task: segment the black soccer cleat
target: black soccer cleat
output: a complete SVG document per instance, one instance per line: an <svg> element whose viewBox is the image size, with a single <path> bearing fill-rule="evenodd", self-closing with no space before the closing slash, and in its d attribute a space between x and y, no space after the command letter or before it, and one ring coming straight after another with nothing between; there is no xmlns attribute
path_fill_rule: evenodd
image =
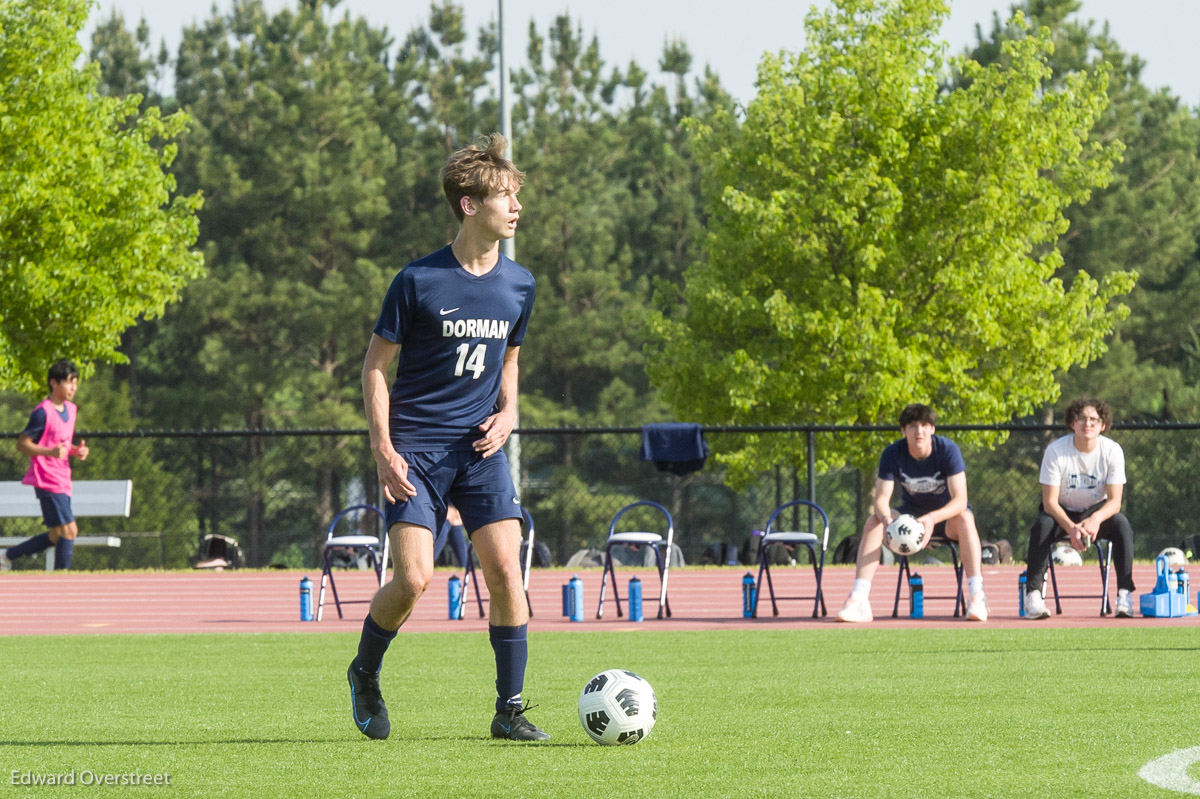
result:
<svg viewBox="0 0 1200 799"><path fill-rule="evenodd" d="M378 673L371 674L360 672L352 660L347 673L351 694L352 712L356 726L366 736L373 739L386 739L390 732L390 723L385 704L380 692Z"/></svg>
<svg viewBox="0 0 1200 799"><path fill-rule="evenodd" d="M523 707L512 705L496 713L491 723L491 734L493 738L521 741L537 741L550 739L550 735L538 728L524 716L525 712L533 706L529 705Z"/></svg>

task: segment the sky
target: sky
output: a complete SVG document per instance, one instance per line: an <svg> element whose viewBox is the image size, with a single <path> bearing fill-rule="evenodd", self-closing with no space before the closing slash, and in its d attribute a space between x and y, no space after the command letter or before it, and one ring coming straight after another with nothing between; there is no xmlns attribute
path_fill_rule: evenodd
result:
<svg viewBox="0 0 1200 799"><path fill-rule="evenodd" d="M743 104L753 98L756 66L762 52L803 49L803 21L810 3L798 0L505 0L505 12L514 62L523 60L528 23L532 18L543 33L557 15L568 13L589 40L594 33L599 39L602 58L610 65L623 67L632 59L658 79L657 60L666 39L683 39L693 55L693 72L701 73L705 64L712 66L726 88ZM1152 88L1167 87L1190 107L1200 106L1200 72L1193 56L1196 30L1200 28L1200 0L1083 0L1080 17L1109 23L1112 35L1125 51L1138 54L1146 63L1141 79ZM142 16L148 21L155 44L164 39L173 53L185 26L209 17L214 5L223 11L231 7L231 0L100 0L88 27L118 9L132 28ZM429 17L430 0L343 0L339 9L386 27L397 41ZM976 23L989 31L995 10L1007 17L1012 0L951 0L951 13L941 33L954 53L975 42ZM499 0L462 0L471 34L497 15ZM272 11L294 4L294 0L264 0Z"/></svg>

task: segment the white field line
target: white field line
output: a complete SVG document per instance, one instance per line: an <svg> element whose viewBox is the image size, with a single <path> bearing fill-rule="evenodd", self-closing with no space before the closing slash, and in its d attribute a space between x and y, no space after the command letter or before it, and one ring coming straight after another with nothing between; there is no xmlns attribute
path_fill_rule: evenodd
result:
<svg viewBox="0 0 1200 799"><path fill-rule="evenodd" d="M1138 775L1152 784L1165 789L1187 794L1200 795L1200 782L1190 777L1187 772L1189 767L1200 759L1200 746L1178 750L1150 762L1139 771Z"/></svg>

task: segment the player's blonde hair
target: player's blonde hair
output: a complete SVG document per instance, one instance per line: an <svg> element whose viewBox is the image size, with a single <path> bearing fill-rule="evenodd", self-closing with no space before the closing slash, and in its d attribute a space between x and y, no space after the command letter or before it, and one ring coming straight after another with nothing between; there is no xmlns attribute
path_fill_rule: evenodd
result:
<svg viewBox="0 0 1200 799"><path fill-rule="evenodd" d="M488 195L510 184L516 189L523 185L525 174L503 155L508 145L505 136L493 132L474 143L455 152L448 158L441 172L443 190L452 210L459 222L463 222L464 214L461 201L464 196L480 202Z"/></svg>

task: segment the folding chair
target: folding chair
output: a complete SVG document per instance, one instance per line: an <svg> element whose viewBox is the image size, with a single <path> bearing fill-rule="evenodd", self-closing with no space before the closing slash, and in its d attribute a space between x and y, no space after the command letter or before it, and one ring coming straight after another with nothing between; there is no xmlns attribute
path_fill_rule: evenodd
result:
<svg viewBox="0 0 1200 799"><path fill-rule="evenodd" d="M820 506L806 500L793 500L777 507L768 519L759 548L759 571L755 589L753 617L758 617L758 605L764 574L771 599L773 615L778 617L777 599L809 599L805 596L776 597L771 575L769 545L779 543L797 547L804 546L808 550L815 578L815 586L813 618L827 615L822 589L822 576L829 535L829 523L827 515ZM797 506L806 506L811 510L817 511L823 521L823 531L820 537L811 532L776 530L775 525L776 521L784 511ZM819 559L816 550L819 543L820 547Z"/></svg>
<svg viewBox="0 0 1200 799"><path fill-rule="evenodd" d="M1109 597L1109 577L1111 566L1113 545L1111 541L1104 539L1096 539L1094 543L1097 553L1102 586L1100 616L1104 617L1112 613ZM1062 615L1061 598L1079 598L1090 595L1060 595L1054 567L1054 560L1051 556L1049 568L1050 580L1055 599L1056 614ZM1055 542L1069 539L1065 537L1058 537Z"/></svg>
<svg viewBox="0 0 1200 799"><path fill-rule="evenodd" d="M629 504L618 511L611 521L605 551L599 602L596 618L602 619L606 588L605 575L611 577L618 618L623 616L613 562L612 548L619 545L642 545L651 547L654 553L660 580L658 619L671 616L667 594L670 558L673 542L673 520L666 508L660 504L649 500L643 500ZM661 533L637 531L616 532L618 521L629 511L639 507L649 507L657 510L665 517L666 529L665 539Z"/></svg>
<svg viewBox="0 0 1200 799"><path fill-rule="evenodd" d="M386 564L389 550L388 537L385 530L382 543L379 536L363 535L335 535L336 528L340 520L350 513L359 511L372 512L378 516L381 521L386 522L384 514L378 507L368 504L360 504L347 507L336 514L328 528L322 554L322 575L316 617L317 622L322 620L327 581L332 592L339 619L343 618L341 604L367 603L371 600L339 600L332 570L332 554L338 550L347 550L354 553L365 553L376 574L379 586L382 587L386 579Z"/></svg>
<svg viewBox="0 0 1200 799"><path fill-rule="evenodd" d="M963 581L964 569L960 559L957 544L943 534L934 533L923 552L938 546L946 547L950 550L955 573L957 588L955 598L954 617L960 617L966 613L966 604L963 594ZM898 614L902 588L909 585L909 580L911 576L909 556L897 556L900 568L897 585L892 617L896 618ZM948 598L950 597L930 597L927 593L924 600Z"/></svg>
<svg viewBox="0 0 1200 799"><path fill-rule="evenodd" d="M480 618L486 618L474 563L474 552L472 543L468 538L466 561L464 569L463 589L459 596L459 604L456 614L456 618L461 618L468 588L473 588L477 601ZM533 613L528 591L535 538L535 526L532 517L522 505L521 510L524 521L528 528L528 537L523 543L525 553L521 563L523 578L523 586L529 614L532 618Z"/></svg>

